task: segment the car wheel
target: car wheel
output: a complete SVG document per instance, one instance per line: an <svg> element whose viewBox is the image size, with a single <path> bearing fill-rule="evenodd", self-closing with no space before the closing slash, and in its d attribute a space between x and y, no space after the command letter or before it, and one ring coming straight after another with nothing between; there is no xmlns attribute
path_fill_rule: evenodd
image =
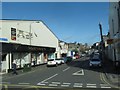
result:
<svg viewBox="0 0 120 90"><path fill-rule="evenodd" d="M89 65L89 68L93 67L91 66L93 65Z"/></svg>
<svg viewBox="0 0 120 90"><path fill-rule="evenodd" d="M56 68L58 66L57 62L56 64Z"/></svg>

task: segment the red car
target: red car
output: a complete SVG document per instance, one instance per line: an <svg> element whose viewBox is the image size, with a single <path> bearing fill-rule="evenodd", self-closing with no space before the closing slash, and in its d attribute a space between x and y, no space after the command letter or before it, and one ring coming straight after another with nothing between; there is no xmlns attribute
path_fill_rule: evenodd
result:
<svg viewBox="0 0 120 90"><path fill-rule="evenodd" d="M80 57L81 56L77 54L73 55L77 58L75 59L79 59Z"/></svg>

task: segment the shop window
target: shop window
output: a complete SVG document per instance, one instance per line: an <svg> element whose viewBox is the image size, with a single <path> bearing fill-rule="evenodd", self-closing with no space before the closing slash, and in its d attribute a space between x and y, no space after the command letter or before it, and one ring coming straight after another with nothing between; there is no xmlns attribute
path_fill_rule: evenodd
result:
<svg viewBox="0 0 120 90"><path fill-rule="evenodd" d="M55 55L55 58L57 58L57 52Z"/></svg>
<svg viewBox="0 0 120 90"><path fill-rule="evenodd" d="M7 54L2 54L2 61L6 61L6 59L5 59Z"/></svg>
<svg viewBox="0 0 120 90"><path fill-rule="evenodd" d="M37 63L37 55L36 54L32 54L31 57L32 61L32 65L36 65Z"/></svg>

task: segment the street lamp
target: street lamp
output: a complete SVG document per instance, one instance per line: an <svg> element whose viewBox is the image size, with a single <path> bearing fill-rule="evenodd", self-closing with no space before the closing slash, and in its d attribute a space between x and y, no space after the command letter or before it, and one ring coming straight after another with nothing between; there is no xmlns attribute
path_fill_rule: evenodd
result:
<svg viewBox="0 0 120 90"><path fill-rule="evenodd" d="M36 22L31 22L29 27L30 27L29 35L29 39L30 43L29 42L30 46L29 44L30 49L29 47L30 51L29 49L30 53L29 51L29 57L30 63L32 61L31 56L31 44L32 32L31 34L32 28L32 24Z"/></svg>
<svg viewBox="0 0 120 90"><path fill-rule="evenodd" d="M29 38L30 43L29 48L30 46L30 52L29 57L30 61L32 61L31 56L31 44L32 32L32 24L35 23L41 23L38 21L33 21L32 23L31 21L29 28L30 26Z"/></svg>

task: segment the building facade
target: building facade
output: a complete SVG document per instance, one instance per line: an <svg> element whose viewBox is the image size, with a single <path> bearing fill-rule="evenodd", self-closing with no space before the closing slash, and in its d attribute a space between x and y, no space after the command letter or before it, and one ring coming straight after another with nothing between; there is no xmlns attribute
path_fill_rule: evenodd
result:
<svg viewBox="0 0 120 90"><path fill-rule="evenodd" d="M63 41L59 41L60 51L60 56L62 57L66 57L68 53L68 44L67 43Z"/></svg>
<svg viewBox="0 0 120 90"><path fill-rule="evenodd" d="M119 61L120 63L120 2L110 2L109 7L109 12L110 10L109 15L109 36L108 34L109 39L113 40L111 41L113 42L109 44L108 47L108 53L109 51L108 56L108 58L113 61L113 62L117 67L118 63Z"/></svg>
<svg viewBox="0 0 120 90"><path fill-rule="evenodd" d="M1 63L1 70L7 72L11 69L12 69L12 62L15 60L17 64L17 68L23 68L25 64L38 65L46 63L48 58L55 58L57 53L58 53L58 39L54 34L42 21L22 20L0 20L0 34L1 32L0 39L0 44L2 47L1 54L2 58Z"/></svg>

